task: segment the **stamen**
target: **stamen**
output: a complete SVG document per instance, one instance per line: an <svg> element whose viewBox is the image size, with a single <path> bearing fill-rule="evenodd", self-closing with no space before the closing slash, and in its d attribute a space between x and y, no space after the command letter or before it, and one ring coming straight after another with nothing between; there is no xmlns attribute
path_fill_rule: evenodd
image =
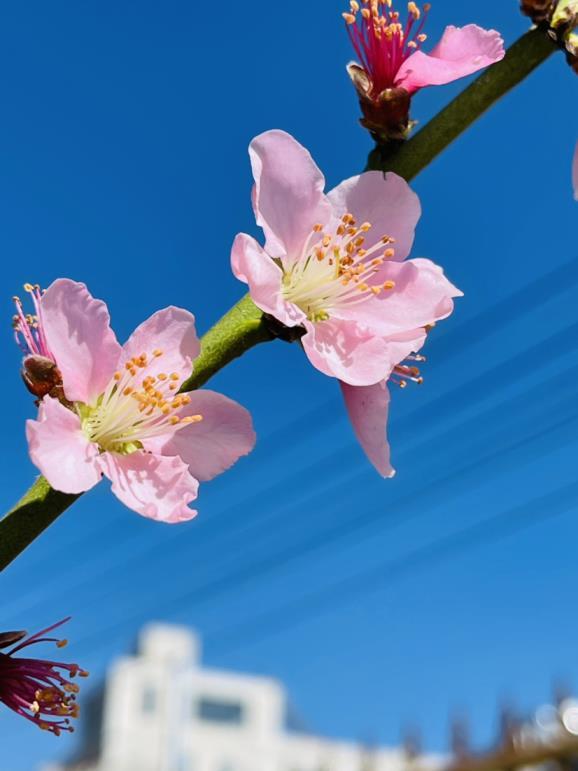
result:
<svg viewBox="0 0 578 771"><path fill-rule="evenodd" d="M149 372L143 377L139 374L163 353L157 348L151 355L143 353L130 359L121 370L115 373L106 389L95 406L87 410L86 405L78 409L85 435L103 450L126 454L142 448L147 439L172 431L202 420L202 415L181 417L177 413L192 401L188 394L177 394L182 378L177 372Z"/></svg>
<svg viewBox="0 0 578 771"><path fill-rule="evenodd" d="M425 21L431 5L426 2L421 9L416 2L407 2L408 17L404 27L399 21L400 13L392 9L392 0L363 0L363 8L354 0L350 5L350 11L342 14L347 26L349 36L360 63L370 79L372 90L371 94L375 99L386 89L395 87L397 74L404 61L425 42L426 36L422 34Z"/></svg>
<svg viewBox="0 0 578 771"><path fill-rule="evenodd" d="M318 322L328 319L334 307L350 307L371 297L375 297L385 290L390 291L395 288L395 281L379 281L377 276L385 260L395 255L394 248L389 248L376 257L383 245L395 242L391 236L385 235L374 241L373 245L366 249L366 242L372 226L370 222L364 222L357 228L353 214L347 212L341 218L340 223L332 233L323 232L315 226L306 243L306 251L289 267L284 267L283 290L285 298L299 307L311 321ZM315 236L319 239L316 245Z"/></svg>

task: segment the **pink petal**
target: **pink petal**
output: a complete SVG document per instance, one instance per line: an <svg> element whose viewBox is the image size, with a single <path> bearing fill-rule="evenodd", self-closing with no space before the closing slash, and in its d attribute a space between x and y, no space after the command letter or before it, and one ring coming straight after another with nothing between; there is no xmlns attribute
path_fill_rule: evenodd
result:
<svg viewBox="0 0 578 771"><path fill-rule="evenodd" d="M411 93L422 87L432 85L442 85L471 74L502 59L505 54L502 36L495 30L486 30L473 24L460 28L448 26L438 44L429 55L417 50L401 66L396 79L396 85L401 86Z"/></svg>
<svg viewBox="0 0 578 771"><path fill-rule="evenodd" d="M344 383L340 384L348 413L355 434L367 457L381 475L386 478L394 477L395 472L390 463L390 450L386 434L390 396L386 383L383 381L375 385L363 387L354 387Z"/></svg>
<svg viewBox="0 0 578 771"><path fill-rule="evenodd" d="M62 373L65 395L71 401L91 403L102 393L116 369L121 349L110 326L110 317L105 303L92 297L84 284L67 279L57 279L46 291L42 297L41 304L44 328L48 344Z"/></svg>
<svg viewBox="0 0 578 771"><path fill-rule="evenodd" d="M199 481L207 481L229 468L241 457L249 453L254 447L256 439L250 413L241 405L221 394L208 390L190 392L191 403L177 413L181 416L200 414L204 420L177 431L169 438L159 438L153 442L146 442L146 448L160 454L170 456L178 456L188 465L190 473Z"/></svg>
<svg viewBox="0 0 578 771"><path fill-rule="evenodd" d="M574 151L574 159L572 163L572 185L574 188L574 199L578 202L578 143L576 143L576 148Z"/></svg>
<svg viewBox="0 0 578 771"><path fill-rule="evenodd" d="M26 425L26 432L31 460L40 470L52 487L61 492L72 494L77 494L90 489L100 481L101 475L97 465L98 449L96 445L88 441L82 430L78 415L65 407L57 400L47 396L41 403L37 420L27 420Z"/></svg>
<svg viewBox="0 0 578 771"><path fill-rule="evenodd" d="M190 474L187 466L179 457L163 457L142 451L137 451L128 455L121 455L114 453L103 453L99 459L99 464L104 474L111 480L113 493L129 508L146 517L171 524L189 520L195 516L197 512L188 508L188 504L197 498L198 482Z"/></svg>
<svg viewBox="0 0 578 771"><path fill-rule="evenodd" d="M331 208L323 192L325 181L321 172L306 149L287 133L279 130L273 130L261 134L252 141L249 150L255 185L253 200L257 222L263 228L267 240L265 250L274 257L288 255L297 259L315 223L325 224L329 220Z"/></svg>
<svg viewBox="0 0 578 771"><path fill-rule="evenodd" d="M371 223L372 227L367 233L364 248L369 249L385 235L395 238L395 243L391 245L395 252L394 260L403 260L410 252L414 239L415 228L421 215L421 207L418 197L403 178L391 172L384 176L382 172L370 171L344 181L327 195L338 218L347 212L353 214L359 226L365 222Z"/></svg>
<svg viewBox="0 0 578 771"><path fill-rule="evenodd" d="M187 310L171 306L153 314L135 330L123 347L121 366L129 359L147 354L149 364L140 370L143 377L163 372L169 375L173 373L178 374L181 380L189 377L192 370L192 363L200 351L200 344L196 333L194 316ZM157 349L163 353L156 358L153 354Z"/></svg>
<svg viewBox="0 0 578 771"><path fill-rule="evenodd" d="M395 262L384 262L376 276L375 283L383 284L387 281L394 281L394 288L382 291L379 295L369 297L363 302L351 305L343 303L334 309L333 315L343 320L363 325L375 335L389 336L426 326L449 316L454 308L452 298L462 296L461 292L447 280L441 268L427 259L418 258L401 263Z"/></svg>
<svg viewBox="0 0 578 771"><path fill-rule="evenodd" d="M373 334L353 323L333 319L314 324L308 321L304 323L308 333L301 340L305 353L313 365L326 375L340 379L352 385L368 385L373 384L387 377L391 370L387 349L387 343L384 338Z"/></svg>
<svg viewBox="0 0 578 771"><path fill-rule="evenodd" d="M260 309L269 314L288 326L294 326L302 323L306 315L296 306L284 300L281 289L283 275L281 269L275 262L251 236L242 233L237 235L232 248L231 259L232 271L238 279L249 285L250 294L253 301Z"/></svg>

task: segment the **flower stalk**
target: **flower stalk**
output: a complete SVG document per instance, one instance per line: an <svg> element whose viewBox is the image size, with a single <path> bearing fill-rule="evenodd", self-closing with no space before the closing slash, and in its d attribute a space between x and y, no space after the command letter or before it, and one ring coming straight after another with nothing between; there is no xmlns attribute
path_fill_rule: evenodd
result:
<svg viewBox="0 0 578 771"><path fill-rule="evenodd" d="M491 68L480 77L407 143L388 152L375 151L369 156L368 169L393 170L409 182L497 100L523 80L556 50L556 44L541 30L534 30L521 37L509 50L505 59ZM194 373L183 385L182 390L193 390L199 387L222 368L257 344L275 339L263 314L246 295L201 339L201 353L195 362ZM56 492L41 476L33 485L13 509L0 520L0 570L4 569L74 502L79 496Z"/></svg>

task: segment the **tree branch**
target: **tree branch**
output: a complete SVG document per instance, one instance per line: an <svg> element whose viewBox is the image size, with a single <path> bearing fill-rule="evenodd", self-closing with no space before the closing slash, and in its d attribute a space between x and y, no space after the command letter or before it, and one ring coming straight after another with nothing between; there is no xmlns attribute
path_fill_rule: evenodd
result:
<svg viewBox="0 0 578 771"><path fill-rule="evenodd" d="M378 147L370 155L367 169L392 170L409 180L425 167L497 100L525 78L556 49L554 42L541 30L534 30L521 37L509 50L505 58L485 72L409 141L391 151ZM201 354L195 362L193 373L181 390L192 390L201 386L219 370L257 344L274 339L261 312L246 295L202 338ZM40 477L17 504L0 522L0 570L4 569L80 496L61 493L52 489L44 478Z"/></svg>

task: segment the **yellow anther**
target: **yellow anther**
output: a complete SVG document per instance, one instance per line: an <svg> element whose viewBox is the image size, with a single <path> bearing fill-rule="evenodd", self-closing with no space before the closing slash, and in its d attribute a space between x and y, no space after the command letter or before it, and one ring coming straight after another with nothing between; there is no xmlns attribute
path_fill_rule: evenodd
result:
<svg viewBox="0 0 578 771"><path fill-rule="evenodd" d="M200 422L203 420L203 416L199 414L185 417L181 420L182 425L183 424L191 424Z"/></svg>
<svg viewBox="0 0 578 771"><path fill-rule="evenodd" d="M157 349L153 350L153 356L158 358L159 357L163 355L163 351L160 349Z"/></svg>
<svg viewBox="0 0 578 771"><path fill-rule="evenodd" d="M383 285L383 289L386 290L391 290L395 288L395 282L391 280L387 280Z"/></svg>
<svg viewBox="0 0 578 771"><path fill-rule="evenodd" d="M167 380L168 377L166 373L159 373L158 372L157 377L160 381L164 381Z"/></svg>
<svg viewBox="0 0 578 771"><path fill-rule="evenodd" d="M171 382L169 385L169 389L172 390L177 390L178 386L178 383L174 382Z"/></svg>
<svg viewBox="0 0 578 771"><path fill-rule="evenodd" d="M351 25L355 23L355 17L353 14L344 12L342 15L343 18L347 24Z"/></svg>
<svg viewBox="0 0 578 771"><path fill-rule="evenodd" d="M323 225L318 223L313 226L313 232L321 232L323 229Z"/></svg>
<svg viewBox="0 0 578 771"><path fill-rule="evenodd" d="M357 255L362 258L363 257L367 254L367 250L363 249L358 249Z"/></svg>
<svg viewBox="0 0 578 771"><path fill-rule="evenodd" d="M411 1L412 2L408 2L408 12L417 20L421 17L421 13L418 7L415 2Z"/></svg>
<svg viewBox="0 0 578 771"><path fill-rule="evenodd" d="M171 425L175 425L179 423L180 422L180 418L178 416L174 415L170 417L169 422Z"/></svg>
<svg viewBox="0 0 578 771"><path fill-rule="evenodd" d="M63 687L64 691L68 693L78 693L80 689L78 685L71 683L65 683Z"/></svg>
<svg viewBox="0 0 578 771"><path fill-rule="evenodd" d="M25 283L23 287L25 291L30 293L34 291L34 287L33 285L29 283Z"/></svg>
<svg viewBox="0 0 578 771"><path fill-rule="evenodd" d="M361 230L364 232L368 232L371 228L372 227L371 223L367 222L365 222L360 226L360 230Z"/></svg>
<svg viewBox="0 0 578 771"><path fill-rule="evenodd" d="M64 648L68 643L68 640L66 639L61 639L63 640L58 640L56 643L56 647L60 648Z"/></svg>
<svg viewBox="0 0 578 771"><path fill-rule="evenodd" d="M173 372L170 376L170 379L174 381L180 380L180 375L177 373Z"/></svg>
<svg viewBox="0 0 578 771"><path fill-rule="evenodd" d="M385 258L388 259L392 258L395 254L395 250L393 248L389 248L385 250L384 255Z"/></svg>
<svg viewBox="0 0 578 771"><path fill-rule="evenodd" d="M368 20L371 16L371 12L369 9L365 8L361 10L361 13L364 19ZM355 20L355 17L352 18Z"/></svg>
<svg viewBox="0 0 578 771"><path fill-rule="evenodd" d="M352 13L356 13L358 12L360 8L359 3L355 0L350 0L350 6Z"/></svg>
<svg viewBox="0 0 578 771"><path fill-rule="evenodd" d="M115 372L113 377L115 381L117 381L121 380L122 376L122 373L118 372Z"/></svg>
<svg viewBox="0 0 578 771"><path fill-rule="evenodd" d="M326 248L331 244L331 238L329 235L325 235L322 241L323 246Z"/></svg>
<svg viewBox="0 0 578 771"><path fill-rule="evenodd" d="M128 396L133 393L134 389L131 387L127 386L123 391L124 396Z"/></svg>

